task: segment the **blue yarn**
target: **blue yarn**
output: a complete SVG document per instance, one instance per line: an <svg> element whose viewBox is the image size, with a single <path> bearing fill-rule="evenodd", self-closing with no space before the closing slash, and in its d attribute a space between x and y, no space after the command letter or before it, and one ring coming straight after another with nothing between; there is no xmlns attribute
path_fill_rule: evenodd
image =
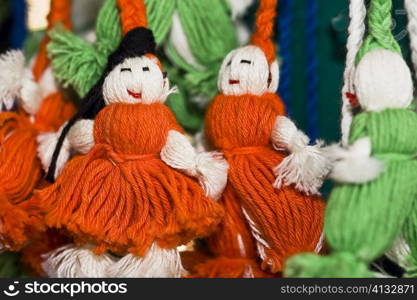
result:
<svg viewBox="0 0 417 300"><path fill-rule="evenodd" d="M305 33L306 37L307 69L306 71L307 89L307 131L310 139L315 140L319 137L318 122L318 75L317 68L318 64L317 45L317 17L318 5L317 0L307 0L306 25L306 29Z"/></svg>
<svg viewBox="0 0 417 300"><path fill-rule="evenodd" d="M12 27L10 33L10 47L16 49L21 49L23 46L27 31L26 26L26 11L27 9L25 0L10 0L11 5Z"/></svg>
<svg viewBox="0 0 417 300"><path fill-rule="evenodd" d="M278 21L278 30L279 36L278 40L279 48L279 55L282 59L282 63L280 73L280 82L278 92L285 104L287 113L289 116L292 114L291 99L292 67L292 56L291 52L292 32L292 20L293 22L292 6L295 0L282 0L279 2Z"/></svg>

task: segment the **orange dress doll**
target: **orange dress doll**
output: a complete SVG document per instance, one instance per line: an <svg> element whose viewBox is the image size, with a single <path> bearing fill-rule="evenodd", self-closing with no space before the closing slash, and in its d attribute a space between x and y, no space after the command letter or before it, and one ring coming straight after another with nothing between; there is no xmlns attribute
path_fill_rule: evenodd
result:
<svg viewBox="0 0 417 300"><path fill-rule="evenodd" d="M153 55L155 48L152 32L144 27L129 28L119 47L110 57L102 77L87 95L79 112L63 130L56 149L49 172L49 178L53 178L60 148L65 142L67 132L70 143L81 139L71 131L83 130L82 144L90 146L86 154L76 157L67 164L53 185L36 193L36 200L45 212L45 221L48 226L65 229L74 239L75 243L50 253L42 266L51 277L178 277L185 273L176 247L211 232L220 221L224 211L212 198L218 197L224 187L227 166L221 158L208 154L199 155L194 151L172 113L163 103L172 90L157 58ZM108 253L108 250L124 257L117 259ZM211 172L218 167L221 174ZM187 156L177 149L178 144Z"/></svg>
<svg viewBox="0 0 417 300"><path fill-rule="evenodd" d="M286 259L298 252L317 252L321 250L324 202L318 197L320 187L328 169L327 161L322 154L320 145L310 146L308 138L285 116L284 106L279 96L275 94L278 84L279 71L275 56L275 48L271 39L276 8L276 0L260 0L256 22L256 31L253 36L251 45L232 51L225 59L220 71L218 83L221 94L215 97L209 106L206 116L205 133L209 144L223 153L229 164L228 184L220 201L224 206L226 213L224 220L216 232L207 239L209 247L216 258L196 267L199 277L263 277L282 272Z"/></svg>

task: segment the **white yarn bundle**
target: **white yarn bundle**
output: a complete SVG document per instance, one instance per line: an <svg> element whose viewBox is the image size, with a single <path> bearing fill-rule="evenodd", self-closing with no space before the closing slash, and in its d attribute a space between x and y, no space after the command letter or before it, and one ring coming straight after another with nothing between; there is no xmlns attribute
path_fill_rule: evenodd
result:
<svg viewBox="0 0 417 300"><path fill-rule="evenodd" d="M203 152L197 153L188 138L184 135L174 130L169 131L167 141L161 152L161 159L172 168L182 170L188 175L197 178L208 196L216 201L220 197L227 183L227 175L228 165L219 152Z"/></svg>

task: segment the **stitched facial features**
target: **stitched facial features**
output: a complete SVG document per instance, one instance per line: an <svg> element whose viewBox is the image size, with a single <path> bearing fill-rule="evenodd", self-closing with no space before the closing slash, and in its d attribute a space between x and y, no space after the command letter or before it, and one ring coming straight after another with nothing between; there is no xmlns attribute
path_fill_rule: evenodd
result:
<svg viewBox="0 0 417 300"><path fill-rule="evenodd" d="M169 82L165 72L162 72L158 60L154 57L145 55L141 57L129 58L114 68L105 79L103 90L103 94L106 104L121 102L126 103L146 103L165 102L168 95L172 92L169 87Z"/></svg>
<svg viewBox="0 0 417 300"><path fill-rule="evenodd" d="M255 46L247 46L230 52L223 62L219 75L218 84L220 92L226 95L237 95L250 94L261 95L267 92L275 92L278 84L278 66L275 61L270 67L264 54L261 49Z"/></svg>

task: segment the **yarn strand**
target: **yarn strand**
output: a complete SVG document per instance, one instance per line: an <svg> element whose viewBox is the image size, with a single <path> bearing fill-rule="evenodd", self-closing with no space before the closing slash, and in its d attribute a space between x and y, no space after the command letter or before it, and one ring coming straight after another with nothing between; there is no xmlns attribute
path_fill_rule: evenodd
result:
<svg viewBox="0 0 417 300"><path fill-rule="evenodd" d="M348 145L349 131L352 120L352 114L347 93L353 93L353 78L352 78L355 68L355 60L363 40L365 32L365 27L366 9L364 0L351 0L349 7L350 23L348 28L347 51L344 75L344 85L342 91L342 97L343 101L342 106L341 133L342 131L342 145Z"/></svg>

